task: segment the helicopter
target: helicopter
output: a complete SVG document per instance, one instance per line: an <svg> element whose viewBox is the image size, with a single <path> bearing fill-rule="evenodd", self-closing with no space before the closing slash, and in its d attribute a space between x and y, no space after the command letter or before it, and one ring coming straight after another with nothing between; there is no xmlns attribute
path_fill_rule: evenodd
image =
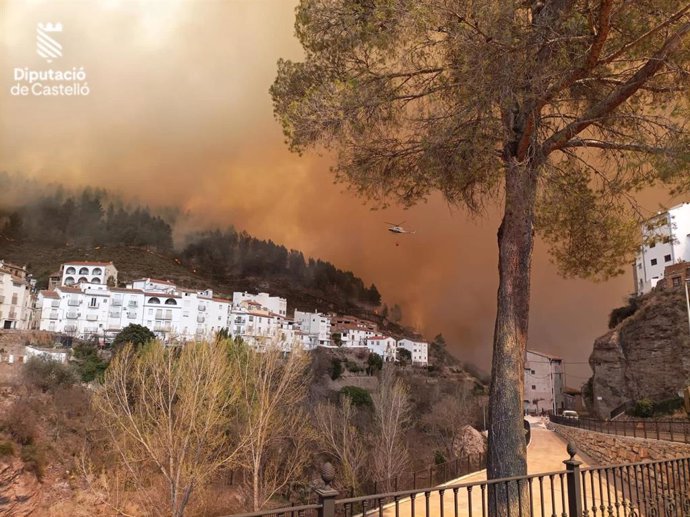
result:
<svg viewBox="0 0 690 517"><path fill-rule="evenodd" d="M402 225L406 222L404 221L400 223L390 223L386 222L385 224L389 225L388 231L398 234L412 234L416 233L413 231L409 231L404 229Z"/></svg>

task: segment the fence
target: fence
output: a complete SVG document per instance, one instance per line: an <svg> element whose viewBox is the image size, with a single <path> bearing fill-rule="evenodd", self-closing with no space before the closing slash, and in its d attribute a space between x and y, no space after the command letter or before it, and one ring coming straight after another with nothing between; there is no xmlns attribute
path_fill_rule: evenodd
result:
<svg viewBox="0 0 690 517"><path fill-rule="evenodd" d="M549 419L554 423L604 433L624 436L662 440L685 443L690 443L690 422L675 420L645 420L641 419L620 421L614 420L605 421L587 418L570 418L552 415Z"/></svg>
<svg viewBox="0 0 690 517"><path fill-rule="evenodd" d="M575 449L568 445L570 458L564 462L565 470L504 479L447 485L421 490L408 490L349 498L338 498L339 493L331 487L334 477L334 468L329 464L325 464L321 474L326 487L316 490L318 500L317 504L289 507L233 516L240 517L437 517L547 517L655 517L661 515L670 517L690 515L690 458L597 467L581 468L581 462L574 459Z"/></svg>

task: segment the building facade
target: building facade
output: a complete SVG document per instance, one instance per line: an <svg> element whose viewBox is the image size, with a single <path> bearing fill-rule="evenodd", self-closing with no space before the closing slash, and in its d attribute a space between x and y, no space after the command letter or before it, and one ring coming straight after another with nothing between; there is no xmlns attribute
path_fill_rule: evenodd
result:
<svg viewBox="0 0 690 517"><path fill-rule="evenodd" d="M311 347L322 346L327 346L331 344L331 321L329 316L316 312L303 312L295 309L294 314L294 320L300 331L308 336Z"/></svg>
<svg viewBox="0 0 690 517"><path fill-rule="evenodd" d="M25 268L0 260L0 329L18 329L25 330L33 327L34 313L34 298L31 280Z"/></svg>
<svg viewBox="0 0 690 517"><path fill-rule="evenodd" d="M99 285L117 286L117 270L112 262L90 262L79 261L63 264L60 270L61 280L60 284L64 286L71 286L83 283Z"/></svg>
<svg viewBox="0 0 690 517"><path fill-rule="evenodd" d="M411 354L412 363L417 365L424 366L428 366L428 343L419 341L415 341L406 338L397 341L397 345L398 349L403 349L408 350Z"/></svg>
<svg viewBox="0 0 690 517"><path fill-rule="evenodd" d="M283 317L287 317L287 300L284 298L273 296L267 293L262 292L257 294L253 294L245 292L234 292L232 300L233 305L238 305L244 302L253 302L259 306L264 308L267 310Z"/></svg>
<svg viewBox="0 0 690 517"><path fill-rule="evenodd" d="M665 277L665 267L684 261L690 261L690 203L683 203L653 217L643 223L642 228L643 244L640 249L633 266L633 272L635 293L639 295L647 293L656 286L658 282Z"/></svg>
<svg viewBox="0 0 690 517"><path fill-rule="evenodd" d="M564 376L563 363L561 358L533 350L527 350L525 360L524 389L524 395L523 399L525 412L531 414L538 414L542 412L551 412L558 415L564 408Z"/></svg>

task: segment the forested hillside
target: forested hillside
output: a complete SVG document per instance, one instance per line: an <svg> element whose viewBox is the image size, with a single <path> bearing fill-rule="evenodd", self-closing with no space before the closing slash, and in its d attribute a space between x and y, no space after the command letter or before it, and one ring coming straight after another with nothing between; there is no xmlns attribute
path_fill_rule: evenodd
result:
<svg viewBox="0 0 690 517"><path fill-rule="evenodd" d="M87 188L80 192L70 192L59 186L34 196L26 195L32 185L25 186L21 194L17 188L11 202L0 199L0 257L29 265L41 285L45 285L49 274L58 268L62 260L89 259L112 260L122 269L126 280L131 274L145 274L173 279L187 285L193 276L191 284L204 283L226 291L267 289L286 297L301 307L344 310L370 309L381 304L381 297L375 285L367 285L350 271L344 271L325 261L313 258L305 258L302 252L233 229L202 231L188 235L176 249L173 243L175 217L163 218L148 207L129 204L103 190ZM131 251L132 246L161 259L150 264L152 257L146 257L140 267L135 260L143 255ZM0 178L6 186L12 187L12 176L0 173ZM189 274L181 274L180 267Z"/></svg>

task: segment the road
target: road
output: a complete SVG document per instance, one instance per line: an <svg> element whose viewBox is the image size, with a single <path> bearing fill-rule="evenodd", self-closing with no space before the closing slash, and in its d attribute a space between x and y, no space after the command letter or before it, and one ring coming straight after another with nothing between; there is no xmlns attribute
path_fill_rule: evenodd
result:
<svg viewBox="0 0 690 517"><path fill-rule="evenodd" d="M463 485L486 481L486 471L485 470L450 481L440 487L418 495L412 500L407 498L385 506L383 510L383 517L458 517L486 515L487 507L486 490L482 490L480 486L469 488ZM565 441L554 432L547 430L540 419L534 419L532 425L532 439L527 451L528 474L565 471L564 460L568 458ZM566 488L565 476L554 475L541 478L533 478L530 487L532 495L532 514L539 517L543 506L545 515L561 515L565 513L562 508L564 499L562 491ZM444 486L449 486L463 484L461 488L443 489ZM582 461L584 466L588 465L586 458L576 456L577 460Z"/></svg>

